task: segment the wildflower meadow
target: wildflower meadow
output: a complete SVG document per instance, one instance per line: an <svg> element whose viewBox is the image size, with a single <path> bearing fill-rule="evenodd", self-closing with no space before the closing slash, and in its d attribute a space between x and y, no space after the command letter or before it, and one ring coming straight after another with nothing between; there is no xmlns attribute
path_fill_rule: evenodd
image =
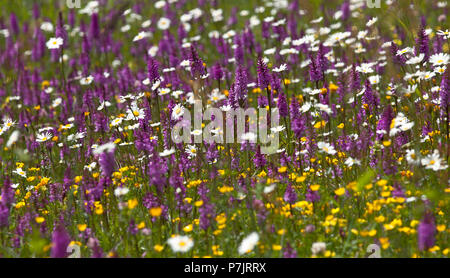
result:
<svg viewBox="0 0 450 278"><path fill-rule="evenodd" d="M449 257L450 179L449 175L450 3L444 0L332 0L163 0L157 1L89 0L0 0L0 257L141 258L442 258Z"/></svg>

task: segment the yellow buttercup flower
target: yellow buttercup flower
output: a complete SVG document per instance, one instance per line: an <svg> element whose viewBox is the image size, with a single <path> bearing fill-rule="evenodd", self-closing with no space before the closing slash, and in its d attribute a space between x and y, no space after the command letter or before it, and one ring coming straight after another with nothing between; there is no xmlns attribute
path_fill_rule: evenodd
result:
<svg viewBox="0 0 450 278"><path fill-rule="evenodd" d="M387 180L382 179L378 181L377 184L377 185L381 186L385 186L387 184Z"/></svg>
<svg viewBox="0 0 450 278"><path fill-rule="evenodd" d="M183 231L187 233L192 231L193 230L193 226L194 225L190 224L188 225L183 228Z"/></svg>
<svg viewBox="0 0 450 278"><path fill-rule="evenodd" d="M439 225L435 228L440 232L441 232L445 231L446 227L446 225L444 224L440 225Z"/></svg>
<svg viewBox="0 0 450 278"><path fill-rule="evenodd" d="M150 208L149 212L152 217L159 217L162 213L162 208L160 207L152 207L154 208Z"/></svg>
<svg viewBox="0 0 450 278"><path fill-rule="evenodd" d="M138 229L141 229L145 228L146 225L144 221L140 222L137 226Z"/></svg>
<svg viewBox="0 0 450 278"><path fill-rule="evenodd" d="M163 251L164 247L164 246L158 244L154 246L154 250L157 252L159 252Z"/></svg>
<svg viewBox="0 0 450 278"><path fill-rule="evenodd" d="M87 226L87 224L78 224L77 227L80 232L84 232L86 230Z"/></svg>
<svg viewBox="0 0 450 278"><path fill-rule="evenodd" d="M35 219L36 223L38 223L39 224L44 222L46 220L42 217L36 217Z"/></svg>
<svg viewBox="0 0 450 278"><path fill-rule="evenodd" d="M330 83L329 88L331 92L337 91L337 90L339 87L333 83Z"/></svg>
<svg viewBox="0 0 450 278"><path fill-rule="evenodd" d="M381 223L385 221L385 217L383 215L379 215L381 216L375 217L375 221L378 223Z"/></svg>
<svg viewBox="0 0 450 278"><path fill-rule="evenodd" d="M132 199L128 200L128 208L130 209L134 209L138 204L138 200L136 199Z"/></svg>
<svg viewBox="0 0 450 278"><path fill-rule="evenodd" d="M283 246L274 244L273 246L272 244L272 249L275 251L279 251L283 248L281 247Z"/></svg>
<svg viewBox="0 0 450 278"><path fill-rule="evenodd" d="M278 170L279 173L283 173L286 172L287 168L286 166L282 166L284 167L279 167Z"/></svg>
<svg viewBox="0 0 450 278"><path fill-rule="evenodd" d="M339 188L334 191L336 195L340 196L344 194L345 194L345 188L341 187L342 188Z"/></svg>
<svg viewBox="0 0 450 278"><path fill-rule="evenodd" d="M103 207L100 203L98 206L97 204L95 208L95 212L98 216L99 215L103 214L104 210L103 211Z"/></svg>

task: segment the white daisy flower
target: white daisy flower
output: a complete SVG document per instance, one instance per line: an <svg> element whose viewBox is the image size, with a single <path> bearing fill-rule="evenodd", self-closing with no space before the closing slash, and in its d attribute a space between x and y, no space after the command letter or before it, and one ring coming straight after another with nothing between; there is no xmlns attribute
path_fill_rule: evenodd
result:
<svg viewBox="0 0 450 278"><path fill-rule="evenodd" d="M166 5L166 1L161 0L156 2L155 2L154 6L156 9L160 9L164 7Z"/></svg>
<svg viewBox="0 0 450 278"><path fill-rule="evenodd" d="M167 242L170 246L172 248L173 252L179 252L184 253L188 251L194 246L194 242L190 237L186 236L176 235L178 236L171 237Z"/></svg>
<svg viewBox="0 0 450 278"><path fill-rule="evenodd" d="M172 115L171 115L173 120L177 120L182 116L183 116L185 109L181 104L177 104L177 106L176 104L172 111Z"/></svg>
<svg viewBox="0 0 450 278"><path fill-rule="evenodd" d="M409 122L409 120L405 117L403 113L399 113L392 121L391 124L391 128L389 132L389 136L395 136L398 132L410 130L414 125L414 122Z"/></svg>
<svg viewBox="0 0 450 278"><path fill-rule="evenodd" d="M11 134L6 144L6 147L9 148L16 142L17 142L18 139L20 135L20 132L18 130L14 130Z"/></svg>
<svg viewBox="0 0 450 278"><path fill-rule="evenodd" d="M80 80L80 84L83 85L88 85L92 83L94 79L93 76L89 75L89 76L81 78Z"/></svg>
<svg viewBox="0 0 450 278"><path fill-rule="evenodd" d="M414 149L410 149L412 150L406 150L406 159L409 164L418 164L419 162L419 160L418 160Z"/></svg>
<svg viewBox="0 0 450 278"><path fill-rule="evenodd" d="M175 149L173 148L172 148L168 150L164 150L164 151L159 153L160 158L161 157L165 157L170 155L174 153L175 153Z"/></svg>
<svg viewBox="0 0 450 278"><path fill-rule="evenodd" d="M362 65L356 67L356 71L364 73L372 73L375 71L372 68L373 64L371 63L365 63L361 64Z"/></svg>
<svg viewBox="0 0 450 278"><path fill-rule="evenodd" d="M439 53L431 56L429 61L433 64L434 67L448 64L450 59L450 55L446 53Z"/></svg>
<svg viewBox="0 0 450 278"><path fill-rule="evenodd" d="M369 20L366 24L367 27L369 27L373 25L373 24L377 22L378 18L377 17L373 17L373 18Z"/></svg>
<svg viewBox="0 0 450 278"><path fill-rule="evenodd" d="M93 150L94 148L93 152L95 155L99 155L105 152L111 152L115 150L116 146L116 144L112 142L110 142L99 146L95 145L92 145Z"/></svg>
<svg viewBox="0 0 450 278"><path fill-rule="evenodd" d="M151 57L155 57L159 49L159 47L157 46L152 46L148 51L148 53Z"/></svg>
<svg viewBox="0 0 450 278"><path fill-rule="evenodd" d="M281 72L286 70L287 69L287 65L286 64L282 64L280 67L276 68L273 69L274 72Z"/></svg>
<svg viewBox="0 0 450 278"><path fill-rule="evenodd" d="M331 29L327 27L321 27L319 30L319 35L326 35L330 33L331 31Z"/></svg>
<svg viewBox="0 0 450 278"><path fill-rule="evenodd" d="M41 134L37 134L37 138L36 141L39 142L45 142L51 139L52 138L52 134L48 132Z"/></svg>
<svg viewBox="0 0 450 278"><path fill-rule="evenodd" d="M318 142L317 146L318 146L320 152L324 152L328 154L332 155L336 154L336 151L333 146L332 146L328 143L322 142Z"/></svg>
<svg viewBox="0 0 450 278"><path fill-rule="evenodd" d="M238 251L240 255L247 254L245 253L250 253L258 243L259 241L259 235L255 232L253 232L245 238L242 241L239 247Z"/></svg>
<svg viewBox="0 0 450 278"><path fill-rule="evenodd" d="M134 130L139 128L140 127L140 123L134 123L136 124L126 126L125 129L126 130ZM123 143L119 144L121 146L126 145L130 145L133 143Z"/></svg>
<svg viewBox="0 0 450 278"><path fill-rule="evenodd" d="M142 83L142 84L147 86L148 85L150 84L150 80L151 79L147 78L143 80Z"/></svg>
<svg viewBox="0 0 450 278"><path fill-rule="evenodd" d="M425 55L422 53L419 54L421 55L414 57L413 57L406 61L406 64L417 64L421 62L422 62L422 59L423 61Z"/></svg>
<svg viewBox="0 0 450 278"><path fill-rule="evenodd" d="M54 90L53 87L49 87L45 89L44 88L44 92L47 94L51 94L53 91Z"/></svg>
<svg viewBox="0 0 450 278"><path fill-rule="evenodd" d="M176 99L178 99L180 95L181 95L185 93L181 90L174 90L176 91L172 91L171 95Z"/></svg>
<svg viewBox="0 0 450 278"><path fill-rule="evenodd" d="M137 35L133 38L133 42L135 42L141 40L150 36L150 34L151 33L147 32L141 31L143 32L139 32L138 35Z"/></svg>
<svg viewBox="0 0 450 278"><path fill-rule="evenodd" d="M305 112L309 111L312 106L310 102L305 102L299 110L301 113L305 113Z"/></svg>
<svg viewBox="0 0 450 278"><path fill-rule="evenodd" d="M117 117L119 118L115 118L114 121L113 119L110 125L113 126L117 126L121 124L123 120L123 118L121 117Z"/></svg>
<svg viewBox="0 0 450 278"><path fill-rule="evenodd" d="M360 160L349 157L349 159L348 157L344 163L349 167L351 167L356 164L357 165L361 165L361 164Z"/></svg>
<svg viewBox="0 0 450 278"><path fill-rule="evenodd" d="M438 150L434 150L434 152L421 160L421 163L423 167L424 165L426 169L431 169L434 171L444 170L445 169L449 167L446 164L445 166L445 162L442 158L441 160Z"/></svg>
<svg viewBox="0 0 450 278"><path fill-rule="evenodd" d="M446 31L440 30L437 31L437 35L442 36L443 36L443 39L450 39L450 33L448 29L444 30Z"/></svg>
<svg viewBox="0 0 450 278"><path fill-rule="evenodd" d="M151 24L151 20L147 20L143 22L142 21L141 27L144 28L148 28Z"/></svg>
<svg viewBox="0 0 450 278"><path fill-rule="evenodd" d="M388 41L388 42L383 43L381 47L384 48L391 47L392 43L392 41Z"/></svg>
<svg viewBox="0 0 450 278"><path fill-rule="evenodd" d="M80 14L88 14L90 16L95 13L99 13L98 12L99 1L89 1L85 8L79 11Z"/></svg>
<svg viewBox="0 0 450 278"><path fill-rule="evenodd" d="M325 252L326 248L326 243L322 242L316 242L312 244L312 246L311 251L313 255L316 255L320 253Z"/></svg>
<svg viewBox="0 0 450 278"><path fill-rule="evenodd" d="M409 47L407 47L403 49L397 51L396 55L399 56L406 53L413 53L414 51L414 49Z"/></svg>
<svg viewBox="0 0 450 278"><path fill-rule="evenodd" d="M196 156L197 154L197 147L194 145L188 145L185 150L189 157L190 158L192 158Z"/></svg>
<svg viewBox="0 0 450 278"><path fill-rule="evenodd" d="M40 27L40 29L46 32L53 32L54 28L52 23L47 21L48 22L43 22Z"/></svg>
<svg viewBox="0 0 450 278"><path fill-rule="evenodd" d="M158 94L161 96L165 95L171 92L172 91L168 88L161 88L158 90Z"/></svg>
<svg viewBox="0 0 450 278"><path fill-rule="evenodd" d="M413 85L408 85L408 87L407 88L403 88L403 93L407 94L411 94L414 93L418 86L419 85L415 84Z"/></svg>
<svg viewBox="0 0 450 278"><path fill-rule="evenodd" d="M11 35L10 34L8 29L0 29L0 34L1 34L6 38L7 38Z"/></svg>
<svg viewBox="0 0 450 278"><path fill-rule="evenodd" d="M434 68L434 72L440 74L446 73L445 72L447 68L446 66L438 66Z"/></svg>
<svg viewBox="0 0 450 278"><path fill-rule="evenodd" d="M124 33L127 32L131 29L131 26L128 24L127 24L123 26L122 26L120 30L122 30L120 31Z"/></svg>
<svg viewBox="0 0 450 278"><path fill-rule="evenodd" d="M5 130L8 130L16 124L17 123L10 118L6 118L4 121L4 122L3 126Z"/></svg>
<svg viewBox="0 0 450 278"><path fill-rule="evenodd" d="M227 104L228 105L224 105L220 107L221 111L226 112L231 110L232 109L231 105Z"/></svg>
<svg viewBox="0 0 450 278"><path fill-rule="evenodd" d="M12 172L21 176L25 178L27 177L26 174L26 172L21 168L16 168L16 170L12 171Z"/></svg>
<svg viewBox="0 0 450 278"><path fill-rule="evenodd" d="M209 98L212 102L216 103L226 98L225 95L221 94L218 88L215 88L211 93L211 94Z"/></svg>
<svg viewBox="0 0 450 278"><path fill-rule="evenodd" d="M264 52L264 55L270 55L275 53L276 51L276 47L268 49L267 48Z"/></svg>
<svg viewBox="0 0 450 278"><path fill-rule="evenodd" d="M323 17L320 17L314 20L310 21L310 23L320 23L323 19Z"/></svg>
<svg viewBox="0 0 450 278"><path fill-rule="evenodd" d="M276 188L276 184L271 184L273 185L267 186L265 187L263 191L265 193L263 194L268 194L272 192L274 192L272 191Z"/></svg>
<svg viewBox="0 0 450 278"><path fill-rule="evenodd" d="M84 169L89 170L91 173L92 171L96 166L97 164L95 161L89 164L84 166Z"/></svg>
<svg viewBox="0 0 450 278"><path fill-rule="evenodd" d="M143 108L139 108L136 102L137 101L133 101L130 108L127 111L127 115L126 120L137 120L144 119L145 117L145 111Z"/></svg>
<svg viewBox="0 0 450 278"><path fill-rule="evenodd" d="M427 72L421 72L417 75L420 81L421 80L430 80L434 77L435 77L436 74L435 73L430 71L425 71Z"/></svg>
<svg viewBox="0 0 450 278"><path fill-rule="evenodd" d="M57 38L50 38L49 42L48 40L46 44L46 45L48 49L59 49L63 44L63 38L59 37Z"/></svg>
<svg viewBox="0 0 450 278"><path fill-rule="evenodd" d="M112 104L108 101L102 101L100 105L97 109L99 111L103 110L105 107L110 107L111 105Z"/></svg>
<svg viewBox="0 0 450 278"><path fill-rule="evenodd" d="M114 194L117 198L118 197L125 195L129 192L129 189L126 187L119 187L114 190Z"/></svg>
<svg viewBox="0 0 450 278"><path fill-rule="evenodd" d="M213 19L213 22L218 22L223 20L223 10L221 9L211 9L210 12L211 10L211 15Z"/></svg>
<svg viewBox="0 0 450 278"><path fill-rule="evenodd" d="M161 82L160 80L156 80L152 85L152 89L151 87L152 91L153 91L159 88L159 87L161 83Z"/></svg>
<svg viewBox="0 0 450 278"><path fill-rule="evenodd" d="M314 106L319 109L319 110L328 114L331 114L332 112L331 108L328 105L319 103Z"/></svg>
<svg viewBox="0 0 450 278"><path fill-rule="evenodd" d="M167 30L170 26L171 22L170 19L163 17L161 18L160 18L157 24L158 28L161 30Z"/></svg>
<svg viewBox="0 0 450 278"><path fill-rule="evenodd" d="M375 85L379 83L381 78L380 75L372 75L374 76L369 76L369 78L368 78L370 83L373 85Z"/></svg>
<svg viewBox="0 0 450 278"><path fill-rule="evenodd" d="M317 95L322 91L319 89L315 89L311 90L312 89L308 88L309 90L305 90L305 92L307 91L309 95Z"/></svg>
<svg viewBox="0 0 450 278"><path fill-rule="evenodd" d="M260 21L256 15L254 15L250 17L250 27L253 27L251 28L258 26L260 23Z"/></svg>
<svg viewBox="0 0 450 278"><path fill-rule="evenodd" d="M86 136L86 132L78 132L74 134L70 134L67 139L69 140L67 141L73 141L77 140L82 139Z"/></svg>
<svg viewBox="0 0 450 278"><path fill-rule="evenodd" d="M189 67L190 65L190 61L188 60L183 60L180 64L180 66L185 67Z"/></svg>
<svg viewBox="0 0 450 278"><path fill-rule="evenodd" d="M244 17L249 15L249 11L247 10L243 10L241 11L240 12L240 16Z"/></svg>

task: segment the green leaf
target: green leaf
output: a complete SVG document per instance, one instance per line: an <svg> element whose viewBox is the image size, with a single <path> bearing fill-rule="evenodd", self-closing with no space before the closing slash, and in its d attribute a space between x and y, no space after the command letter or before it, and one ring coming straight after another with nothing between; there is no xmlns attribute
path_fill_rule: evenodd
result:
<svg viewBox="0 0 450 278"><path fill-rule="evenodd" d="M358 179L357 184L357 190L358 192L362 191L363 187L371 182L371 181L375 176L375 171L374 171L371 169L369 169Z"/></svg>

